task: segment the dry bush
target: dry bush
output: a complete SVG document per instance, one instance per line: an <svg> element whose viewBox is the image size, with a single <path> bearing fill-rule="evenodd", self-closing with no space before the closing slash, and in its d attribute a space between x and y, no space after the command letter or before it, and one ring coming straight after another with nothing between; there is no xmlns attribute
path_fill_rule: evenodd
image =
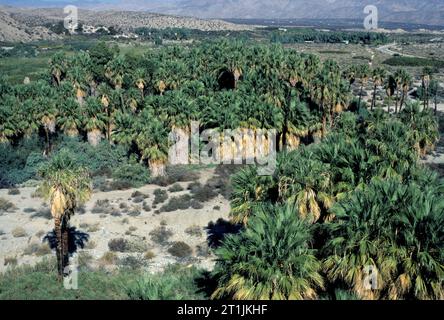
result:
<svg viewBox="0 0 444 320"><path fill-rule="evenodd" d="M17 238L22 237L26 237L27 235L27 233L25 229L21 227L16 227L18 228L13 229L11 233L13 236L13 237Z"/></svg>
<svg viewBox="0 0 444 320"><path fill-rule="evenodd" d="M166 226L161 226L149 232L151 239L154 243L162 245L166 245L167 244L169 239L173 236L173 232L165 227Z"/></svg>
<svg viewBox="0 0 444 320"><path fill-rule="evenodd" d="M192 255L193 252L191 247L187 244L185 242L179 241L178 242L174 242L168 250L169 253L173 256L179 258L186 258Z"/></svg>
<svg viewBox="0 0 444 320"><path fill-rule="evenodd" d="M149 260L150 260L154 259L156 255L155 254L155 253L151 251L148 251L144 253L144 259Z"/></svg>
<svg viewBox="0 0 444 320"><path fill-rule="evenodd" d="M3 198L0 198L0 214L3 213L9 212L13 212L16 210L16 206L11 202Z"/></svg>
<svg viewBox="0 0 444 320"><path fill-rule="evenodd" d="M20 190L17 188L12 188L8 190L8 195L18 195L20 194Z"/></svg>
<svg viewBox="0 0 444 320"><path fill-rule="evenodd" d="M18 262L17 258L15 257L5 257L4 262L4 266L16 266Z"/></svg>
<svg viewBox="0 0 444 320"><path fill-rule="evenodd" d="M197 225L193 225L185 229L185 234L186 233L192 236L201 237L203 233L201 227Z"/></svg>

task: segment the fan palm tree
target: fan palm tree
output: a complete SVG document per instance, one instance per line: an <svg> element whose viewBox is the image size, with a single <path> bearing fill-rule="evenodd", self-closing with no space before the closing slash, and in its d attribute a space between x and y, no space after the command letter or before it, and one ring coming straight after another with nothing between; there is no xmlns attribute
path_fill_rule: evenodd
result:
<svg viewBox="0 0 444 320"><path fill-rule="evenodd" d="M64 101L60 101L60 114L57 120L57 123L67 136L72 137L78 136L80 127L82 126L82 117L80 107L78 103L72 98L69 98Z"/></svg>
<svg viewBox="0 0 444 320"><path fill-rule="evenodd" d="M63 52L58 52L50 59L49 63L52 77L57 86L59 86L67 70L67 63L65 55Z"/></svg>
<svg viewBox="0 0 444 320"><path fill-rule="evenodd" d="M358 67L357 72L357 76L360 82L360 90L358 106L360 109L363 93L364 88L367 84L368 80L370 76L370 69L368 65L362 65Z"/></svg>
<svg viewBox="0 0 444 320"><path fill-rule="evenodd" d="M57 240L57 262L59 275L63 276L65 272L65 268L69 262L69 251L68 247L69 241L69 221L74 212L75 208L88 200L92 192L91 184L91 180L86 169L77 166L72 156L66 150L61 150L58 154L53 157L45 167L41 169L40 174L43 180L40 189L45 198L49 201L52 215L54 219L54 229Z"/></svg>
<svg viewBox="0 0 444 320"><path fill-rule="evenodd" d="M373 110L376 106L376 92L378 87L381 86L386 78L387 71L383 68L377 68L373 70L372 75L372 79L374 84L373 97L371 107L372 112Z"/></svg>
<svg viewBox="0 0 444 320"><path fill-rule="evenodd" d="M443 279L444 275L444 263L442 254L444 234L443 221L444 204L442 200L442 185L436 182L428 185L419 186L415 183L406 183L396 179L374 180L368 187L358 191L349 199L339 202L332 210L337 218L325 226L329 233L330 239L326 245L324 267L331 281L341 280L350 285L359 297L367 299L444 299ZM375 271L373 287L368 287L365 278L370 275L365 273L370 267Z"/></svg>
<svg viewBox="0 0 444 320"><path fill-rule="evenodd" d="M424 68L423 68L421 76L423 93L424 94L423 99L423 108L426 109L429 105L429 90L431 78L433 71L430 67L426 67Z"/></svg>
<svg viewBox="0 0 444 320"><path fill-rule="evenodd" d="M319 272L321 264L315 257L315 251L309 246L312 239L312 228L303 220L297 218L297 209L293 206L280 206L264 205L255 209L254 217L250 220L248 228L237 235L230 235L225 238L221 247L216 250L217 264L213 273L218 282L218 287L212 295L212 299L259 300L296 300L315 299L317 295L317 290L323 287L323 279Z"/></svg>
<svg viewBox="0 0 444 320"><path fill-rule="evenodd" d="M87 132L87 138L89 143L93 146L97 146L100 142L102 138L102 132L106 126L106 117L103 111L103 107L96 97L90 97L86 99L85 107L84 124L85 131Z"/></svg>

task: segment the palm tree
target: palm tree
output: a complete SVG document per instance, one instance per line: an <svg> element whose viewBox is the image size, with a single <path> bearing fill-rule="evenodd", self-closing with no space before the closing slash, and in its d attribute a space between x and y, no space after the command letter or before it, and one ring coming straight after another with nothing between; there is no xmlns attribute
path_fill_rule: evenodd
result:
<svg viewBox="0 0 444 320"><path fill-rule="evenodd" d="M315 299L317 295L317 290L323 287L323 279L319 272L321 265L315 256L315 252L310 246L312 239L312 227L303 220L297 218L297 209L292 205L280 206L265 205L255 209L254 215L249 222L249 227L237 235L230 235L225 238L221 247L216 250L217 264L213 273L218 282L218 287L212 295L212 299L259 300L296 300Z"/></svg>
<svg viewBox="0 0 444 320"><path fill-rule="evenodd" d="M402 95L401 100L400 107L399 111L401 111L405 101L406 101L408 94L412 81L412 76L406 71L405 70L402 74L401 81Z"/></svg>
<svg viewBox="0 0 444 320"><path fill-rule="evenodd" d="M105 76L108 78L115 89L119 89L122 88L125 73L126 73L128 66L125 57L121 55L119 55L108 63L105 67Z"/></svg>
<svg viewBox="0 0 444 320"><path fill-rule="evenodd" d="M51 72L51 76L53 77L53 80L57 86L59 86L66 71L67 67L67 63L65 55L63 52L58 52L50 59L49 63Z"/></svg>
<svg viewBox="0 0 444 320"><path fill-rule="evenodd" d="M102 106L98 99L93 97L86 98L85 108L84 125L87 136L88 142L93 146L97 146L100 142L102 138L102 132L106 125L106 117L103 111Z"/></svg>
<svg viewBox="0 0 444 320"><path fill-rule="evenodd" d="M54 219L54 230L57 240L57 263L59 276L65 275L65 268L69 262L69 251L68 247L69 241L69 221L74 212L75 208L89 199L92 192L91 184L91 180L86 169L76 165L73 157L65 150L61 150L58 154L53 157L45 167L41 169L40 174L43 180L40 189L45 198L49 201L52 215Z"/></svg>
<svg viewBox="0 0 444 320"><path fill-rule="evenodd" d="M372 112L376 105L376 95L377 87L382 85L386 77L387 71L383 68L377 68L373 70L372 77L374 85L373 96L371 108Z"/></svg>
<svg viewBox="0 0 444 320"><path fill-rule="evenodd" d="M429 105L429 89L431 78L433 71L430 67L426 67L424 68L423 68L421 76L423 93L423 101L424 103L423 108L426 109Z"/></svg>
<svg viewBox="0 0 444 320"><path fill-rule="evenodd" d="M147 109L143 111L137 125L138 134L135 140L142 156L141 160L147 160L149 165L151 176L154 177L164 176L166 173L166 165L168 158L168 140L169 128L161 121L154 117L152 111Z"/></svg>
<svg viewBox="0 0 444 320"><path fill-rule="evenodd" d="M442 255L444 207L442 200L442 186L436 179L420 185L403 182L398 179L375 180L362 190L357 191L351 198L340 202L331 210L337 215L334 221L325 225L330 239L326 245L324 267L331 281L343 281L353 289L359 297L367 299L444 299L444 288L442 280L444 276L444 268ZM367 288L365 278L370 275L365 272L373 269L376 282L373 288Z"/></svg>
<svg viewBox="0 0 444 320"><path fill-rule="evenodd" d="M57 120L57 123L67 136L72 137L78 136L82 123L82 119L80 107L78 103L72 98L69 98L62 102L60 101L61 106L60 109L60 115Z"/></svg>
<svg viewBox="0 0 444 320"><path fill-rule="evenodd" d="M370 69L368 65L362 65L358 67L357 72L357 77L359 78L360 82L360 92L359 97L358 108L361 108L361 104L363 92L364 87L367 85L368 80L370 76Z"/></svg>
<svg viewBox="0 0 444 320"><path fill-rule="evenodd" d="M147 80L147 76L145 70L141 68L139 68L135 70L134 77L134 83L139 90L141 95L142 99L144 98L144 91L146 87L148 82Z"/></svg>

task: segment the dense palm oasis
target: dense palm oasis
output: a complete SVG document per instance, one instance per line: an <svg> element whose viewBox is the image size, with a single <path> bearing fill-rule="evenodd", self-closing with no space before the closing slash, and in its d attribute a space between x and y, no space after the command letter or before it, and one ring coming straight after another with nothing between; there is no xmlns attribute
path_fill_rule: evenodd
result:
<svg viewBox="0 0 444 320"><path fill-rule="evenodd" d="M364 299L444 299L444 186L434 173L420 164L420 157L433 149L438 137L438 124L426 98L422 104L409 101L408 91L412 78L402 68L392 75L382 68L371 69L366 65L343 70L333 60L321 61L316 55L302 54L278 45L261 45L242 42L217 41L186 47L165 47L151 50L142 55L120 54L118 49L102 43L88 51L69 56L57 53L51 60L47 72L31 83L16 86L0 81L0 141L15 148L36 135L42 146L43 162L48 163L40 172L43 178L43 189L50 200L60 245L57 249L59 273L67 261L63 242L66 223L77 205L90 195L88 172L74 164L70 156L55 149L52 143L61 137L76 139L95 148L103 142L125 151L123 157L148 168L152 178L164 175L168 158L169 134L174 128L189 134L191 121L199 121L202 130L247 129L277 129L278 166L272 176L259 176L255 166L247 166L232 177L231 221L242 226L240 234L227 236L216 253L218 261L212 276L217 283L211 298L242 299L295 299L338 298L342 295ZM394 112L386 112L376 100L376 90L381 87L387 88L388 102L393 102ZM369 289L365 286L368 268L377 270L377 286ZM374 89L370 106L362 101L363 89L370 81ZM354 99L350 88L354 82L360 87L360 95ZM131 297L143 298L138 290L131 290ZM3 185L14 184L4 178ZM143 281L138 288L143 291Z"/></svg>

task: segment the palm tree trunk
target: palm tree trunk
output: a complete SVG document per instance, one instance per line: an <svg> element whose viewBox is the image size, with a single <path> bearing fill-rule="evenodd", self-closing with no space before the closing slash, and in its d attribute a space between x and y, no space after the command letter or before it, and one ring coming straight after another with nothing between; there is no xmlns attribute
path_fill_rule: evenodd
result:
<svg viewBox="0 0 444 320"><path fill-rule="evenodd" d="M399 113L398 112L399 95L399 89L397 89L396 93L396 97L395 110L395 114Z"/></svg>
<svg viewBox="0 0 444 320"><path fill-rule="evenodd" d="M62 247L63 267L63 273L65 272L65 268L69 265L69 237L68 218L64 216L61 230L62 236L61 241L62 239Z"/></svg>
<svg viewBox="0 0 444 320"><path fill-rule="evenodd" d="M363 85L361 85L359 97L358 108L359 111L361 107L362 94L363 92Z"/></svg>
<svg viewBox="0 0 444 320"><path fill-rule="evenodd" d="M376 93L377 87L375 83L374 88L373 97L372 101L371 110L372 112L373 110L376 105Z"/></svg>
<svg viewBox="0 0 444 320"><path fill-rule="evenodd" d="M55 218L55 222L54 229L57 241L56 249L57 263L58 273L61 278L63 275L63 268L64 270L63 263L63 253L62 232L62 223L61 218Z"/></svg>
<svg viewBox="0 0 444 320"><path fill-rule="evenodd" d="M423 108L425 111L426 107L426 93L425 82L424 78L422 78L422 82L423 94Z"/></svg>
<svg viewBox="0 0 444 320"><path fill-rule="evenodd" d="M435 107L434 110L434 114L437 115L437 98L438 94L436 92L434 98L434 103Z"/></svg>

